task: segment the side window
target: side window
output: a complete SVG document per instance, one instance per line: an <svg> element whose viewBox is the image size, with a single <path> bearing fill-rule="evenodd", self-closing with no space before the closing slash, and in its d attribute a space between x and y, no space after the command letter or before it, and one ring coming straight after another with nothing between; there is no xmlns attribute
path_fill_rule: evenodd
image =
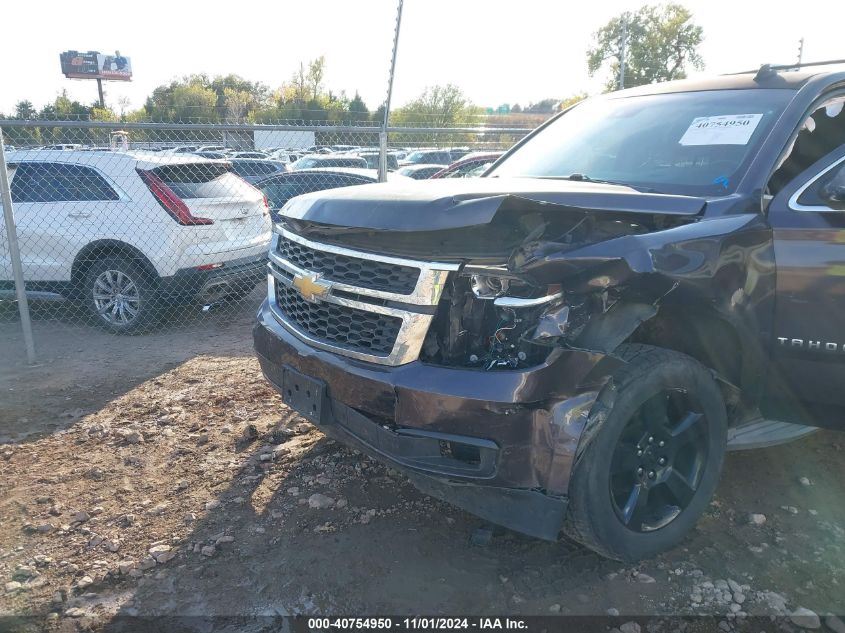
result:
<svg viewBox="0 0 845 633"><path fill-rule="evenodd" d="M812 113L804 122L788 153L772 176L769 183L769 193L774 195L789 183L799 174L845 143L845 96L840 96L826 102Z"/></svg>
<svg viewBox="0 0 845 633"><path fill-rule="evenodd" d="M20 163L18 167L11 185L12 199L17 202L34 202L38 203L55 202L103 201L119 200L119 196L95 170L84 166L53 163Z"/></svg>

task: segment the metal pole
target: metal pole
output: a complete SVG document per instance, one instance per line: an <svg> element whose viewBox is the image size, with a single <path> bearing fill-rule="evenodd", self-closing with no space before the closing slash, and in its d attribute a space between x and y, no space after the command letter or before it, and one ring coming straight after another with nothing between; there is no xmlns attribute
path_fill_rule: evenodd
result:
<svg viewBox="0 0 845 633"><path fill-rule="evenodd" d="M97 85L98 89L100 109L105 109L104 99L104 95L102 83L102 79L97 78Z"/></svg>
<svg viewBox="0 0 845 633"><path fill-rule="evenodd" d="M628 15L626 12L622 17L622 31L620 53L620 62L619 85L620 90L624 89L625 75L625 69L626 47L627 39Z"/></svg>
<svg viewBox="0 0 845 633"><path fill-rule="evenodd" d="M803 55L804 39L802 36L799 41L799 45L797 63L800 65L802 62Z"/></svg>
<svg viewBox="0 0 845 633"><path fill-rule="evenodd" d="M0 129L0 201L2 201L8 245L18 305L28 362L34 365L36 358L28 302L24 282L10 189L2 129Z"/></svg>
<svg viewBox="0 0 845 633"><path fill-rule="evenodd" d="M396 60L403 5L403 0L399 0L396 24L394 38L387 96L384 112L384 117L381 131L379 135L379 165L378 176L379 182L385 182L387 178L387 161L386 157L387 149L387 132Z"/></svg>

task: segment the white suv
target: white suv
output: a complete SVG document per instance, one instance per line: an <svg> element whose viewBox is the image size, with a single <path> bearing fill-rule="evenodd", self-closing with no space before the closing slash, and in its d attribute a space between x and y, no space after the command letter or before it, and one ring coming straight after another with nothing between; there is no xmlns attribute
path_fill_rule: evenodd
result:
<svg viewBox="0 0 845 633"><path fill-rule="evenodd" d="M16 151L8 153L13 205L27 291L48 291L83 303L98 322L115 332L133 332L153 322L163 303L188 300L210 302L246 294L266 277L266 255L271 235L271 222L264 195L235 174L228 163L192 157L168 157L152 153ZM0 224L0 287L12 288L12 273L4 227Z"/></svg>

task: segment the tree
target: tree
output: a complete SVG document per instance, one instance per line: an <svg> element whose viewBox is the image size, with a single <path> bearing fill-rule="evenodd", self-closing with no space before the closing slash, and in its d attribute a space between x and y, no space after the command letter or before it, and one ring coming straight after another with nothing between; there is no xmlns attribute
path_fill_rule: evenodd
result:
<svg viewBox="0 0 845 633"><path fill-rule="evenodd" d="M18 119L29 120L34 119L37 113L32 103L26 99L18 102L15 106L15 113L14 118Z"/></svg>
<svg viewBox="0 0 845 633"><path fill-rule="evenodd" d="M565 110L574 105L587 98L588 96L587 94L582 92L570 96L560 101L558 105L558 110L561 111Z"/></svg>
<svg viewBox="0 0 845 633"><path fill-rule="evenodd" d="M250 108L252 101L252 97L248 91L227 87L223 88L225 100L226 113L229 120L236 123L241 121L247 114Z"/></svg>
<svg viewBox="0 0 845 633"><path fill-rule="evenodd" d="M352 122L356 122L367 121L369 117L369 112L366 105L356 90L355 95L348 105L349 119Z"/></svg>
<svg viewBox="0 0 845 633"><path fill-rule="evenodd" d="M306 78L308 86L311 92L311 99L317 99L322 90L322 82L324 77L325 67L325 60L324 56L321 56L309 62L309 68Z"/></svg>
<svg viewBox="0 0 845 633"><path fill-rule="evenodd" d="M524 111L528 113L545 114L551 113L556 111L561 100L557 98L547 98L535 103L530 104Z"/></svg>
<svg viewBox="0 0 845 633"><path fill-rule="evenodd" d="M522 106L521 108L520 104L516 103L511 109L510 112L515 114L522 113L523 111Z"/></svg>
<svg viewBox="0 0 845 633"><path fill-rule="evenodd" d="M217 96L215 92L198 82L194 82L187 85L177 85L172 92L172 102L173 106L172 113L173 118L178 121L189 121L193 120L212 121L216 120L216 110Z"/></svg>
<svg viewBox="0 0 845 633"><path fill-rule="evenodd" d="M452 84L443 85L436 85L425 89L421 95L401 108L397 109L391 117L391 123L395 125L416 125L428 127L440 127L457 126L470 123L472 116L479 110L473 106L460 88Z"/></svg>
<svg viewBox="0 0 845 633"><path fill-rule="evenodd" d="M619 88L618 80L622 50L622 39L623 27L627 30L625 49L625 70L624 87L631 87L657 82L685 78L687 64L698 70L705 66L697 50L703 39L703 29L693 23L691 12L682 5L671 3L664 5L646 5L634 13L620 15L612 19L595 33L593 46L587 52L588 73L592 76L609 65L608 91Z"/></svg>

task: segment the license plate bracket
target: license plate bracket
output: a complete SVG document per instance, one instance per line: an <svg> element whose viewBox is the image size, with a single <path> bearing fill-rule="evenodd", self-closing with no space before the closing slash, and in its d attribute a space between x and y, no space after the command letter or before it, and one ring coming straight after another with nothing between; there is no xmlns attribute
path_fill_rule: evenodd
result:
<svg viewBox="0 0 845 633"><path fill-rule="evenodd" d="M310 421L316 424L324 424L328 422L330 417L326 384L322 381L303 374L289 367L285 366L283 370L282 383L283 390L282 394L284 403Z"/></svg>

